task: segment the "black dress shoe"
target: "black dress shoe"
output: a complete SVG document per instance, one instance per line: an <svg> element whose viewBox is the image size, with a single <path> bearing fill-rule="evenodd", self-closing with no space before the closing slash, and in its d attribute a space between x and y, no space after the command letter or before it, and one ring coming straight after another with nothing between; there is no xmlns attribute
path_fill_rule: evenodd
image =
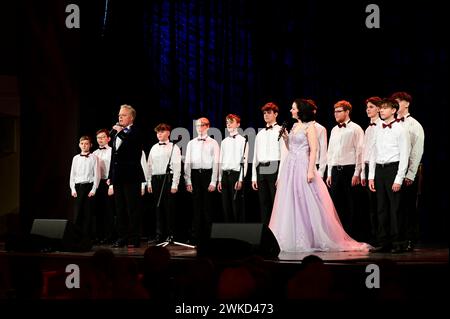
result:
<svg viewBox="0 0 450 319"><path fill-rule="evenodd" d="M127 243L125 240L120 239L118 240L112 244L113 249L114 248L119 248L124 247L128 244Z"/></svg>
<svg viewBox="0 0 450 319"><path fill-rule="evenodd" d="M387 246L377 246L379 247L375 247L369 250L369 252L376 253L392 252L391 251L391 247Z"/></svg>
<svg viewBox="0 0 450 319"><path fill-rule="evenodd" d="M397 247L393 247L391 250L391 253L396 254L397 254L401 253L405 251L402 247L398 246Z"/></svg>
<svg viewBox="0 0 450 319"><path fill-rule="evenodd" d="M405 251L410 252L414 251L414 243L412 241L408 241L407 245L405 249Z"/></svg>

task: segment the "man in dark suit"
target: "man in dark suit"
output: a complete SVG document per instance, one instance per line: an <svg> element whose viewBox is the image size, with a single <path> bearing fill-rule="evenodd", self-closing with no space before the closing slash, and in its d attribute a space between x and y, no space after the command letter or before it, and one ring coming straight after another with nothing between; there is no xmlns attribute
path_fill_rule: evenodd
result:
<svg viewBox="0 0 450 319"><path fill-rule="evenodd" d="M134 108L128 105L121 105L119 113L119 123L113 126L113 130L117 132L113 138L112 153L109 176L110 183L108 192L109 196L114 194L117 213L117 225L119 240L113 244L113 247L122 247L128 244L136 247L140 246L141 205L142 185L145 181L145 177L141 162L143 146L142 138L138 129L133 124L136 114Z"/></svg>

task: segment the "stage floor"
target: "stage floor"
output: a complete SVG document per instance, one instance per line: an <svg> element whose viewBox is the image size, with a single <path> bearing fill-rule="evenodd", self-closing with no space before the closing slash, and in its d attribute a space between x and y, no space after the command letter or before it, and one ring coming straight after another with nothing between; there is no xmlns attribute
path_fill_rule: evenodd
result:
<svg viewBox="0 0 450 319"><path fill-rule="evenodd" d="M437 264L448 263L449 257L449 248L430 245L423 245L418 247L412 252L406 252L397 254L387 253L376 253L352 251L344 252L323 252L319 251L313 252L281 252L277 259L268 259L267 262L282 263L301 263L306 256L315 255L319 257L326 263L370 263L388 259L400 263ZM138 249L133 247L113 248L109 245L94 246L90 252L65 252L33 253L43 257L80 257L80 258L92 256L96 250L103 249L111 249L116 256L142 258L146 249L149 247L145 241ZM165 246L169 251L172 259L195 259L197 256L197 249L171 244ZM4 243L0 243L0 254L25 254L22 252L5 252ZM216 255L221 255L218 251Z"/></svg>

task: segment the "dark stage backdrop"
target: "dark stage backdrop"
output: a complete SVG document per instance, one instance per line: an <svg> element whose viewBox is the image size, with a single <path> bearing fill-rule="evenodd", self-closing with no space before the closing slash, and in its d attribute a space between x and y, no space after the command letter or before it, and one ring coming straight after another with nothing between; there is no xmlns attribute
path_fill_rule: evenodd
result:
<svg viewBox="0 0 450 319"><path fill-rule="evenodd" d="M233 112L242 116L242 128L263 126L260 106L269 101L277 102L281 107L280 119L287 119L293 99L299 97L313 98L319 106L318 120L330 131L333 125L333 104L340 99L350 100L354 108L352 118L365 129L368 121L365 112L364 100L373 95L386 96L395 91L409 91L414 99L411 108L412 115L420 121L425 129L424 184L421 205L422 228L425 239L446 242L449 203L445 188L436 186L442 180L448 155L448 139L444 137L449 104L448 95L448 50L445 35L445 12L440 1L413 3L409 1L379 1L381 29L369 29L365 27L367 1L293 1L289 0L147 1L104 0L100 1L22 0L18 9L19 71L22 99L22 167L21 214L27 222L36 217L64 217L70 213L71 205L68 178L72 156L77 153L78 136L85 134L94 135L96 130L103 127L109 128L115 123L119 106L125 102L137 108L137 122L147 130L148 138L146 152L155 141L153 127L161 121L192 130L192 119L202 116L210 118L212 125L224 131L224 115ZM70 3L79 4L81 12L81 29L65 29L65 6ZM257 198L250 193L249 202Z"/></svg>

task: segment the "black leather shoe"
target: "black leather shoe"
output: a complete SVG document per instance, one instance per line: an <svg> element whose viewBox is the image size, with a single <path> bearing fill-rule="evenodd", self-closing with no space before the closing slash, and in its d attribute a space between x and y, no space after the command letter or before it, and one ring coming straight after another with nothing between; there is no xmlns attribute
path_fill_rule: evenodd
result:
<svg viewBox="0 0 450 319"><path fill-rule="evenodd" d="M414 251L414 243L412 241L408 241L407 245L405 249L405 251L410 252Z"/></svg>
<svg viewBox="0 0 450 319"><path fill-rule="evenodd" d="M380 253L391 252L391 248L388 246L377 246L379 247L375 247L369 250L369 252L376 253Z"/></svg>
<svg viewBox="0 0 450 319"><path fill-rule="evenodd" d="M394 247L391 249L391 253L394 254L398 254L404 252L404 249L401 247Z"/></svg>
<svg viewBox="0 0 450 319"><path fill-rule="evenodd" d="M125 247L127 244L125 240L120 239L118 240L114 243L113 243L112 247L114 248L118 248Z"/></svg>

